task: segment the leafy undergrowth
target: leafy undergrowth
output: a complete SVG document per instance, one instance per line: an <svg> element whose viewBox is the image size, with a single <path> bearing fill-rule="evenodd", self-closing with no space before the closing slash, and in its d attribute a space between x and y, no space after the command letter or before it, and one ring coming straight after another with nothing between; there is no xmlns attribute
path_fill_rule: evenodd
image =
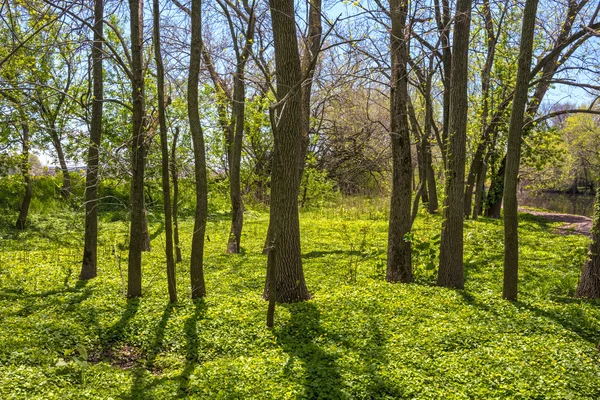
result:
<svg viewBox="0 0 600 400"><path fill-rule="evenodd" d="M386 209L379 202L349 202L335 207L301 213L303 259L307 283L314 298L308 302L277 306L275 329L265 329L266 304L261 297L267 259L260 253L267 227L267 213L246 213L242 255L224 255L229 223L225 215L214 215L209 222L205 266L209 297L194 304L189 298L189 261L192 221L182 222L183 262L177 265L179 304L168 305L163 258L164 235L161 223L151 220L152 251L144 255L144 298L126 302L123 292L127 266L127 225L123 222L101 223L99 277L87 283L77 282L81 255L82 223L78 218L35 220L32 232L5 238L0 243L0 398L107 398L166 399L180 397L215 399L355 398L482 399L600 399L600 303L572 299L588 241L583 236L555 236L550 225L531 216L520 215L521 259L519 302L501 301L502 271L502 224L494 220L466 221L465 242L466 289L462 291L434 287L440 216L418 215L413 235L416 282L410 285L385 283Z"/></svg>

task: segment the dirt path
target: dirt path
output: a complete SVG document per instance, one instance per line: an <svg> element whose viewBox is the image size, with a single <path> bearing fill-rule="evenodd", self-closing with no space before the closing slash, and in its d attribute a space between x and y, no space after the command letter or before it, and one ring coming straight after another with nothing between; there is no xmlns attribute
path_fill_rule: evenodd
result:
<svg viewBox="0 0 600 400"><path fill-rule="evenodd" d="M592 219L588 217L579 215L565 214L541 211L527 209L525 208L519 208L519 212L526 213L537 216L552 222L562 222L561 226L556 228L556 232L564 235L569 234L580 234L590 236L592 223Z"/></svg>

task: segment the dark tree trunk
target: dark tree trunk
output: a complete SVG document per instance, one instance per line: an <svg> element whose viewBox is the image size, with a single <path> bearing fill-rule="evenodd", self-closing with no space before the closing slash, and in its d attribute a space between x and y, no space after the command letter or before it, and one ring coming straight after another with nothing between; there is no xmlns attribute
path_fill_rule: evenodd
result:
<svg viewBox="0 0 600 400"><path fill-rule="evenodd" d="M408 6L408 0L390 0L391 32L390 42L391 48L391 88L390 103L391 135L393 167L392 188L389 225L388 230L388 252L386 278L388 282L411 282L413 278L411 259L411 243L404 238L410 231L412 223L411 218L411 178L412 174L411 151L408 115L408 78L407 65L409 53L407 35L405 31Z"/></svg>
<svg viewBox="0 0 600 400"><path fill-rule="evenodd" d="M472 0L457 0L453 40L451 81L450 86L450 112L448 138L446 148L447 173L445 179L445 193L440 252L440 263L437 282L439 286L458 288L462 289L464 285L463 256L464 187L465 169L466 137L468 102L467 94L468 72L468 58L471 8Z"/></svg>
<svg viewBox="0 0 600 400"><path fill-rule="evenodd" d="M129 0L130 10L131 51L132 95L133 114L132 119L132 171L131 194L131 215L128 272L128 283L127 298L141 297L142 293L141 283L142 279L142 253L144 245L144 225L145 221L144 200L144 175L146 147L145 142L145 103L143 63L143 0Z"/></svg>
<svg viewBox="0 0 600 400"><path fill-rule="evenodd" d="M174 241L176 257L176 262L181 262L182 259L179 236L178 213L178 205L179 193L178 178L177 155L177 143L180 131L180 127L176 127L173 139L171 153L171 170L173 185L173 201L172 208Z"/></svg>
<svg viewBox="0 0 600 400"><path fill-rule="evenodd" d="M484 155L489 144L488 113L489 115L489 91L491 76L495 55L496 39L490 7L489 0L483 1L483 10L486 32L487 52L486 61L481 73L482 97L482 103L481 119L482 133L481 138L477 146L467 177L467 181L465 191L465 217L469 218L471 215L472 202L474 189L479 182L478 178L481 178L481 173L484 163Z"/></svg>
<svg viewBox="0 0 600 400"><path fill-rule="evenodd" d="M451 81L452 69L452 54L454 50L451 50L450 39L450 30L451 24L449 0L442 0L442 6L440 7L439 0L434 0L435 8L435 13L437 28L440 35L440 40L442 48L443 80L443 97L442 101L443 113L443 127L441 141L441 149L445 167L447 160L447 142L450 126L450 111L452 85Z"/></svg>
<svg viewBox="0 0 600 400"><path fill-rule="evenodd" d="M99 153L102 131L103 99L103 58L102 54L103 26L103 0L94 0L94 42L92 48L93 92L92 113L90 127L90 141L87 158L85 198L85 207L86 211L84 249L82 267L79 278L83 280L91 279L97 276L97 249L98 227L98 175Z"/></svg>
<svg viewBox="0 0 600 400"><path fill-rule="evenodd" d="M16 222L15 227L18 230L25 230L26 228L30 204L32 199L33 189L33 185L29 169L29 126L24 114L21 113L22 142L21 171L25 184L25 193L21 203L19 215Z"/></svg>
<svg viewBox="0 0 600 400"><path fill-rule="evenodd" d="M498 219L502 216L501 215L502 200L504 188L504 174L506 161L506 157L504 157L501 162L500 166L497 172L492 175L492 180L487 194L486 205L486 217Z"/></svg>
<svg viewBox="0 0 600 400"><path fill-rule="evenodd" d="M241 238L243 226L243 217L244 209L241 192L241 159L245 119L245 67L251 51L254 36L255 24L255 20L254 9L247 8L250 13L247 30L245 36L245 45L240 53L236 46L237 65L235 73L233 77L234 82L232 112L232 123L231 130L233 134L233 138L229 140L228 146L229 156L228 155L230 178L230 196L232 207L232 218L228 243L227 248L227 253L233 254L241 252ZM232 29L232 40L237 40Z"/></svg>
<svg viewBox="0 0 600 400"><path fill-rule="evenodd" d="M433 71L433 65L430 65L430 69L427 73L425 88L425 131L423 137L425 161L428 196L428 213L435 213L439 207L437 193L437 189L434 170L433 171L431 145L430 141L432 135L433 113L433 108L431 96L432 79ZM431 64L433 64L433 57L431 60Z"/></svg>
<svg viewBox="0 0 600 400"><path fill-rule="evenodd" d="M506 167L504 188L505 192L504 205L504 269L503 298L510 300L516 300L518 291L518 212L517 187L521 148L521 133L523 128L525 109L527 103L530 69L532 57L536 15L537 11L538 0L526 0L523 21L515 91L508 136Z"/></svg>
<svg viewBox="0 0 600 400"><path fill-rule="evenodd" d="M309 10L308 29L305 48L301 63L301 75L307 79L303 82L301 89L301 114L298 159L299 179L298 184L301 182L310 140L309 134L310 130L311 95L316 62L315 58L320 50L322 31L322 16L321 14L322 0L309 0L308 3Z"/></svg>
<svg viewBox="0 0 600 400"><path fill-rule="evenodd" d="M192 240L192 248L190 264L191 292L192 299L206 296L203 268L204 242L208 210L206 162L204 142L204 138L200 120L198 98L198 90L201 54L202 48L201 26L202 22L201 15L201 0L192 0L191 15L191 32L190 65L188 81L188 113L192 137L195 162L195 173L196 183L195 187L196 197L196 204L194 230Z"/></svg>
<svg viewBox="0 0 600 400"><path fill-rule="evenodd" d="M50 130L50 136L51 136L53 145L54 145L62 175L63 175L63 182L61 190L61 195L66 199L70 197L71 191L71 180L62 145L56 126L53 123Z"/></svg>
<svg viewBox="0 0 600 400"><path fill-rule="evenodd" d="M596 197L594 209L594 218L591 231L592 235L592 242L590 243L587 256L578 285L576 295L581 298L585 298L596 299L600 298L600 189L596 193Z"/></svg>
<svg viewBox="0 0 600 400"><path fill-rule="evenodd" d="M159 0L153 0L153 26L154 46L157 75L158 113L160 138L162 158L162 190L164 210L165 226L165 246L167 269L167 274L169 298L171 303L177 302L177 296L175 270L175 265L173 253L173 231L172 224L169 173L169 156L166 117L165 112L166 102L164 90L164 69L161 51L160 28L160 21Z"/></svg>
<svg viewBox="0 0 600 400"><path fill-rule="evenodd" d="M487 158L482 162L482 166L478 174L474 197L474 201L472 219L475 220L481 215L482 203L485 181L487 170Z"/></svg>
<svg viewBox="0 0 600 400"><path fill-rule="evenodd" d="M277 94L278 104L270 109L274 141L274 148L271 187L268 266L268 271L264 294L273 302L291 302L307 300L310 296L306 285L302 267L298 207L299 177L298 168L299 136L301 132L301 98L300 89L301 67L296 30L294 0L269 0L271 14L274 43L277 81Z"/></svg>

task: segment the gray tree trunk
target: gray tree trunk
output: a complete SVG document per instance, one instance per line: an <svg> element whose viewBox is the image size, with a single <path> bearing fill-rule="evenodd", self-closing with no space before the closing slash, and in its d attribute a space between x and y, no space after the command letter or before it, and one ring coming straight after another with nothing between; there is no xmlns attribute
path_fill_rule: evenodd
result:
<svg viewBox="0 0 600 400"><path fill-rule="evenodd" d="M467 94L468 72L468 58L471 8L472 0L458 0L456 7L452 55L452 65L450 89L450 111L448 138L446 145L446 160L447 164L445 182L445 193L440 251L440 262L437 281L438 286L458 288L462 289L464 285L463 256L464 187L465 169L466 137L468 102Z"/></svg>

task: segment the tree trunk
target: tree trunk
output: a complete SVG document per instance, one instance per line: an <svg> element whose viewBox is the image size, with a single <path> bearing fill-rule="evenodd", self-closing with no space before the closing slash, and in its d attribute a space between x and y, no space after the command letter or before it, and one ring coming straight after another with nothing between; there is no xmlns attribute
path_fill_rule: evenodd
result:
<svg viewBox="0 0 600 400"><path fill-rule="evenodd" d="M446 146L447 173L445 179L445 193L440 252L440 263L437 282L439 286L450 287L462 289L464 285L463 254L464 188L467 120L468 102L467 94L468 72L468 58L471 8L472 0L457 0L453 40L451 81L450 88L450 112L448 138Z"/></svg>
<svg viewBox="0 0 600 400"><path fill-rule="evenodd" d="M576 295L581 298L585 298L596 299L600 298L600 189L596 193L596 197L594 209L594 218L591 231L592 235L592 242L590 243L587 256L578 285Z"/></svg>
<svg viewBox="0 0 600 400"><path fill-rule="evenodd" d="M492 180L487 194L486 203L486 217L492 218L499 219L501 215L501 210L503 193L504 189L504 174L506 161L506 157L504 157L501 162L500 166L496 174L492 174Z"/></svg>
<svg viewBox="0 0 600 400"><path fill-rule="evenodd" d="M518 212L517 187L521 148L521 133L523 128L525 109L527 103L530 69L532 57L536 15L538 0L526 0L523 21L515 91L508 135L506 166L504 189L505 193L504 200L504 269L503 298L509 300L516 300L518 291Z"/></svg>
<svg viewBox="0 0 600 400"><path fill-rule="evenodd" d="M162 189L165 224L165 246L167 269L167 274L169 298L171 303L177 302L177 296L175 270L175 265L173 253L173 232L172 223L169 172L169 158L167 128L165 111L166 103L164 89L164 69L161 51L160 28L160 21L159 0L153 0L153 33L157 78L158 110L159 128L162 158Z"/></svg>
<svg viewBox="0 0 600 400"><path fill-rule="evenodd" d="M408 0L390 0L391 32L390 40L391 50L391 82L390 109L393 176L389 226L388 231L388 252L386 278L388 282L411 282L413 278L411 259L411 243L405 237L411 230L411 178L412 174L411 151L408 115L408 78L407 65L409 53L407 35L405 31L408 6Z"/></svg>
<svg viewBox="0 0 600 400"><path fill-rule="evenodd" d="M177 156L176 152L177 146L177 142L181 128L176 127L173 137L171 156L171 170L173 185L173 201L172 208L174 241L176 257L176 262L181 262L182 259L179 236L178 213L178 204L179 194L178 177Z"/></svg>
<svg viewBox="0 0 600 400"><path fill-rule="evenodd" d="M25 230L26 228L30 204L32 199L33 189L33 185L29 169L29 126L24 114L21 112L22 142L21 171L25 184L25 193L21 203L19 215L16 222L15 227L18 230Z"/></svg>
<svg viewBox="0 0 600 400"><path fill-rule="evenodd" d="M475 190L473 210L472 219L475 220L481 215L482 201L484 189L486 175L487 169L487 158L482 162L482 166L477 177L477 182Z"/></svg>
<svg viewBox="0 0 600 400"><path fill-rule="evenodd" d="M98 227L98 175L99 153L102 131L103 99L103 58L102 54L103 26L103 0L94 0L94 40L92 48L93 92L92 113L90 127L90 141L88 152L86 174L85 201L86 214L85 219L85 231L83 261L79 279L84 280L92 279L97 276L97 249Z"/></svg>
<svg viewBox="0 0 600 400"><path fill-rule="evenodd" d="M66 199L70 197L71 191L71 182L70 175L66 161L61 141L56 128L54 124L50 127L50 134L57 156L59 163L60 168L63 176L63 184L61 190L61 195Z"/></svg>
<svg viewBox="0 0 600 400"><path fill-rule="evenodd" d="M191 15L191 33L190 66L188 80L188 113L192 137L195 162L195 173L196 183L195 187L196 197L196 204L194 230L192 240L192 248L190 264L191 294L193 299L206 296L203 268L204 242L208 210L206 162L203 131L200 120L198 98L198 90L201 54L202 48L201 26L202 22L201 15L201 0L192 0Z"/></svg>
<svg viewBox="0 0 600 400"><path fill-rule="evenodd" d="M268 265L272 265L268 274L265 287L265 295L273 302L291 302L308 300L310 296L306 285L302 267L298 207L299 175L298 170L299 136L301 132L301 96L300 89L301 69L296 30L294 0L269 0L272 21L277 81L277 98L279 105L270 109L274 139L273 168L272 166L269 236L269 244ZM273 280L273 285L268 283Z"/></svg>
<svg viewBox="0 0 600 400"><path fill-rule="evenodd" d="M304 169L310 141L310 127L311 97L314 73L316 66L316 60L314 60L320 50L322 33L322 16L321 14L322 0L308 0L309 11L308 28L305 50L301 62L301 75L307 79L302 83L301 90L301 102L300 133L298 143L299 148L298 155L298 168L300 177L298 184L300 185Z"/></svg>
<svg viewBox="0 0 600 400"><path fill-rule="evenodd" d="M432 135L433 113L433 108L431 96L432 79L433 71L433 65L431 65L429 70L427 73L427 79L425 87L425 131L423 136L426 173L428 196L428 213L435 213L439 207L437 193L437 189L434 170L433 171L431 146L430 139ZM430 62L433 63L433 57Z"/></svg>
<svg viewBox="0 0 600 400"><path fill-rule="evenodd" d="M241 237L243 226L243 217L244 209L241 192L241 159L245 119L245 70L246 62L250 55L254 36L255 22L255 18L254 9L249 9L250 13L247 30L245 36L245 44L241 53L236 50L237 58L237 62L236 71L233 77L234 82L232 112L233 138L228 145L229 152L230 184L230 196L232 207L232 218L228 243L227 248L227 253L234 254L239 253L241 249ZM232 36L233 41L238 39Z"/></svg>
<svg viewBox="0 0 600 400"><path fill-rule="evenodd" d="M478 177L480 177L484 162L483 158L488 146L489 138L488 120L489 108L489 91L491 76L495 55L496 39L490 7L489 0L484 0L483 5L483 10L486 32L487 53L485 65L481 72L482 98L481 123L482 131L480 142L478 143L467 177L467 181L465 191L465 218L471 217L471 212L474 187L479 183Z"/></svg>
<svg viewBox="0 0 600 400"><path fill-rule="evenodd" d="M450 45L450 28L451 24L450 11L450 6L448 0L442 0L442 5L440 8L439 0L434 0L436 23L440 36L440 40L442 48L443 80L443 97L442 101L443 113L443 127L441 141L441 149L444 161L444 165L446 168L447 158L447 142L450 125L450 116L452 81L451 83L453 52Z"/></svg>
<svg viewBox="0 0 600 400"><path fill-rule="evenodd" d="M132 151L131 213L130 235L128 268L128 287L127 298L141 297L142 293L141 283L142 279L142 272L141 267L144 242L144 224L145 220L144 201L144 175L146 147L145 142L145 103L143 63L143 0L129 0L130 10L131 56L132 63L131 67L132 79L132 104L133 108L132 123L133 130Z"/></svg>

